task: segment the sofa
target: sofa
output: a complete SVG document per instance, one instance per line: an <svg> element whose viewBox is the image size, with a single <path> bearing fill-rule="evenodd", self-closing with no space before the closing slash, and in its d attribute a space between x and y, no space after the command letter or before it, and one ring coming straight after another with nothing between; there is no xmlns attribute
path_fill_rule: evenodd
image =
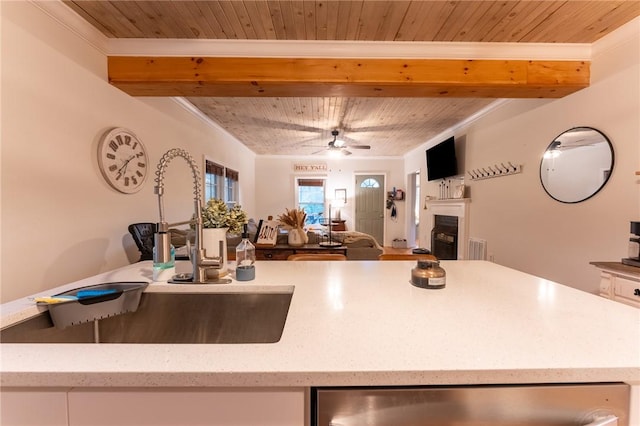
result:
<svg viewBox="0 0 640 426"><path fill-rule="evenodd" d="M382 248L372 236L368 234L356 231L331 231L331 237L332 241L341 242L343 246L347 248L347 260L377 260L379 255L383 252ZM328 233L322 233L308 232L309 240L309 244L317 244L322 241L328 241Z"/></svg>
<svg viewBox="0 0 640 426"><path fill-rule="evenodd" d="M332 231L331 236L332 241L337 241L342 243L347 249L347 260L377 260L379 255L383 252L382 248L372 236L368 234L355 231ZM324 241L328 241L328 236L326 232L308 231L307 234L308 240L308 244L318 244ZM241 236L237 235L228 235L227 240L227 247L229 254L231 260L235 255L235 248L241 240ZM277 238L276 245L288 245L288 234L286 231L281 231ZM251 241L254 241L255 234L250 229L249 234Z"/></svg>

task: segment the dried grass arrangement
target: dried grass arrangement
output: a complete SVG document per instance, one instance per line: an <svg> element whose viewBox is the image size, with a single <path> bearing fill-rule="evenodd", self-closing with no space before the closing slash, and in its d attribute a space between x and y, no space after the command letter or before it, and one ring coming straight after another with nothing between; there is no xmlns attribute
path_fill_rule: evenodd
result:
<svg viewBox="0 0 640 426"><path fill-rule="evenodd" d="M304 226L307 215L303 209L286 209L285 213L278 216L278 220L280 224L285 227L294 228L303 228Z"/></svg>

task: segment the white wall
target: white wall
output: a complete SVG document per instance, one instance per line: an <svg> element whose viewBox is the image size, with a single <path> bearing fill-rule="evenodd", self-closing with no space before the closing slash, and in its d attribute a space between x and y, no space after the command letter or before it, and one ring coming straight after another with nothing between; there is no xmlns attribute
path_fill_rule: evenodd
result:
<svg viewBox="0 0 640 426"><path fill-rule="evenodd" d="M453 129L443 133L405 155L405 168L408 180L411 173L420 172L420 199L418 202L420 207L419 218L420 223L417 238L420 247L430 248L431 232L424 224L428 223L427 216L431 214L425 208L425 201L428 196L431 200L441 198L440 185L443 180L427 181L426 154L426 149L432 147L450 137L455 135L456 154L458 166L459 175L445 180L451 187L451 193L456 185L464 184L465 167L466 159L466 139L465 135L457 133ZM411 235L409 228L413 225L408 223L407 228L407 235ZM488 111L494 108L493 104L482 111ZM414 200L411 200L411 205L413 205Z"/></svg>
<svg viewBox="0 0 640 426"><path fill-rule="evenodd" d="M470 236L487 240L489 252L497 263L591 292L598 291L599 274L589 261L617 261L626 256L630 221L640 219L640 181L634 174L640 167L640 18L594 45L591 87L559 100L511 100L471 124L455 130L456 137L465 138L465 171L509 161L523 165L522 174L477 181L465 180L472 200L470 210ZM575 204L559 203L548 196L540 184L539 171L541 155L553 138L568 129L577 126L595 127L609 137L615 149L615 164L611 179L600 193L584 202Z"/></svg>
<svg viewBox="0 0 640 426"><path fill-rule="evenodd" d="M405 189L406 181L404 174L404 162L402 158L347 159L331 159L323 156L303 157L291 157L261 156L256 159L256 193L256 211L258 215L257 219L264 219L270 215L275 217L284 212L285 208L293 208L296 204L295 195L295 177L327 177L326 190L328 196L333 196L335 188L347 188L347 203L341 210L341 218L346 220L347 229L354 230L355 204L354 198L355 190L355 175L364 173L381 174L386 176L386 191L390 191L393 187ZM390 246L393 239L406 237L405 226L407 207L406 201L397 201L397 216L395 220L391 218L389 210L385 210L385 238L384 245ZM323 173L308 172L298 173L294 172L294 164L310 165L315 164L327 164L327 172Z"/></svg>
<svg viewBox="0 0 640 426"><path fill-rule="evenodd" d="M98 51L50 18L29 2L0 2L2 18L2 156L1 160L2 218L1 298L3 302L51 288L127 264L137 259L138 253L127 231L128 223L158 220L157 197L153 194L154 172L139 193L131 195L121 194L111 189L102 178L97 165L97 145L102 132L111 127L125 127L133 131L146 145L153 170L163 153L174 147L186 148L200 163L205 155L240 172L241 202L250 215L254 209L254 154L225 133L195 117L172 99L134 98L109 85L106 78L106 56ZM193 211L192 181L185 161L174 159L167 170L165 203L169 222L188 219Z"/></svg>

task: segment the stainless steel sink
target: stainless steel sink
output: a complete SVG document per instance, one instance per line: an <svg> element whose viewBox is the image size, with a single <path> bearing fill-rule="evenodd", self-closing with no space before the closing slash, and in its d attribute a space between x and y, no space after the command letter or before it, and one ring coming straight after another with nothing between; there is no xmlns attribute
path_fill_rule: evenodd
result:
<svg viewBox="0 0 640 426"><path fill-rule="evenodd" d="M95 322L71 326L61 330L52 325L48 312L0 331L0 342L5 343L153 343L165 344L188 343L208 344L225 343L275 343L281 338L293 293L293 286L282 291L205 293L143 293L138 311L100 320Z"/></svg>

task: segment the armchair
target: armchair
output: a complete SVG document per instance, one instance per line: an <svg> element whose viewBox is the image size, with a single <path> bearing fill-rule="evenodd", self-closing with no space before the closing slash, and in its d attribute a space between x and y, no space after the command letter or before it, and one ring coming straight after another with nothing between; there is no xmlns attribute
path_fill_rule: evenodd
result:
<svg viewBox="0 0 640 426"><path fill-rule="evenodd" d="M135 223L128 226L128 230L141 254L139 261L149 260L153 260L154 235L156 227L156 223Z"/></svg>

